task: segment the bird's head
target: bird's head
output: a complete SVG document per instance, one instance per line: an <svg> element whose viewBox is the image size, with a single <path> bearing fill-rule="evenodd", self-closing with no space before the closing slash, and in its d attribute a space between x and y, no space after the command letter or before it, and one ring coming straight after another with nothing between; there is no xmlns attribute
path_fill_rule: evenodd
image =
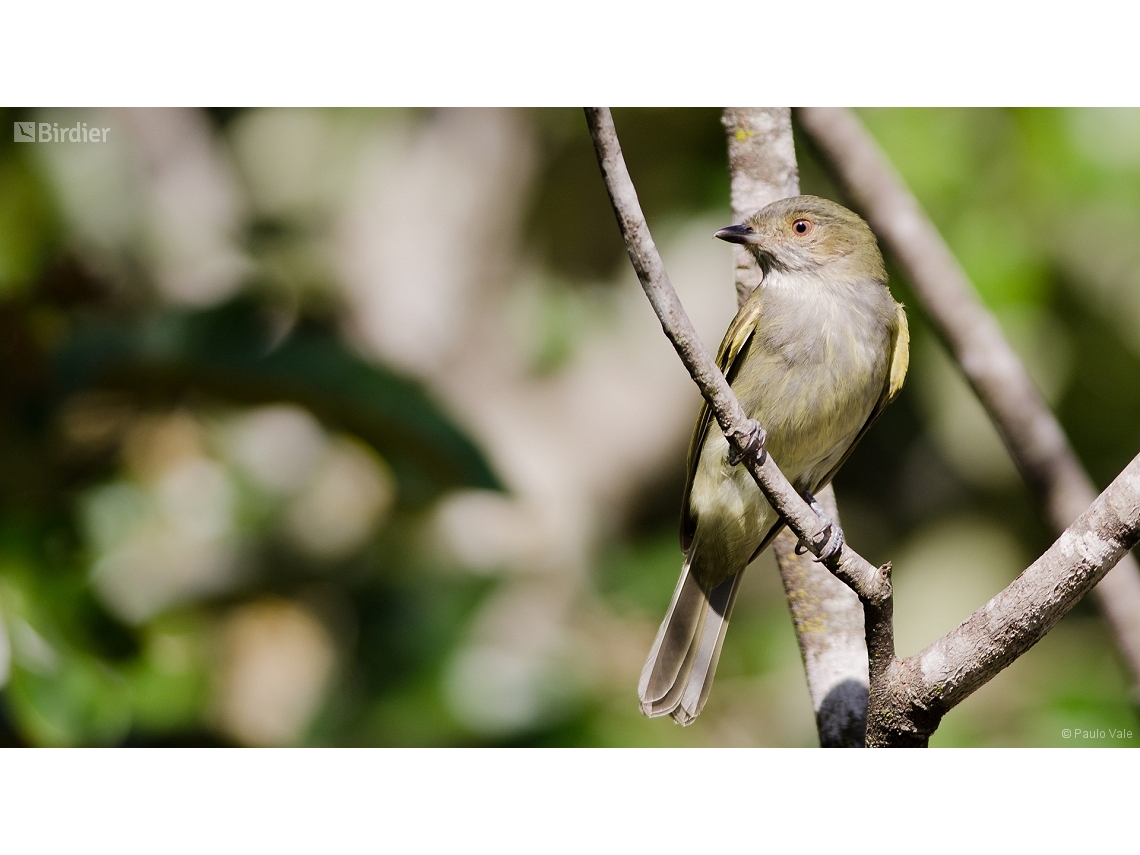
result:
<svg viewBox="0 0 1140 855"><path fill-rule="evenodd" d="M714 236L726 241L743 245L753 254L766 275L773 270L804 274L821 273L846 279L870 280L885 283L887 279L884 263L875 236L866 222L855 213L836 203L816 196L799 196L779 200L765 207L742 224L719 229Z"/></svg>

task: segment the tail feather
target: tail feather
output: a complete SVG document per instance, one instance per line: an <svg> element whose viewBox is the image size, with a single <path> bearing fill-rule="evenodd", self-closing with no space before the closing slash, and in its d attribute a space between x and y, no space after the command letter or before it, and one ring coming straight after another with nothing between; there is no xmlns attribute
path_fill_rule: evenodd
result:
<svg viewBox="0 0 1140 855"><path fill-rule="evenodd" d="M708 611L693 664L678 706L672 713L674 720L683 725L689 724L699 715L707 700L709 694L743 573L741 570L720 584L710 593Z"/></svg>
<svg viewBox="0 0 1140 855"><path fill-rule="evenodd" d="M707 700L742 573L737 573L706 594L690 572L691 554L690 550L673 597L642 672L639 685L642 712L651 717L670 715L681 724L689 724L697 717Z"/></svg>
<svg viewBox="0 0 1140 855"><path fill-rule="evenodd" d="M687 673L696 652L694 641L700 631L705 609L705 595L690 574L690 560L687 556L674 594L643 668L638 687L643 713L652 717L666 714L674 708L679 698L678 685L683 686L682 675Z"/></svg>

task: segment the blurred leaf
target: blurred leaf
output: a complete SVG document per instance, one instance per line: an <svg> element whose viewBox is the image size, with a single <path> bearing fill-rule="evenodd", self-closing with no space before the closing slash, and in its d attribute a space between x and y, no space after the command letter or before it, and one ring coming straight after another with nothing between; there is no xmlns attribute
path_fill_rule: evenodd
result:
<svg viewBox="0 0 1140 855"><path fill-rule="evenodd" d="M912 190L937 221L945 209L956 207L962 193L976 176L973 150L977 143L970 135L971 113L963 110L929 109L896 110L874 109L860 111L860 115Z"/></svg>
<svg viewBox="0 0 1140 855"><path fill-rule="evenodd" d="M405 505L421 506L444 490L456 487L503 489L480 451L416 384L380 367L370 365L346 349L331 333L304 321L276 344L269 317L251 300L240 298L216 309L167 313L136 323L95 322L80 328L60 350L57 361L61 391L70 394L96 387L126 390L145 399L172 400L193 392L235 403L254 404L287 401L302 405L332 428L351 432L372 445L389 462L400 486L398 500Z"/></svg>
<svg viewBox="0 0 1140 855"><path fill-rule="evenodd" d="M0 153L0 294L5 296L29 284L47 258L55 237L55 224L49 196L22 158L12 153Z"/></svg>
<svg viewBox="0 0 1140 855"><path fill-rule="evenodd" d="M5 563L0 580L0 623L7 634L11 653L9 681L5 694L10 715L22 734L37 745L117 744L126 733L131 719L130 701L125 681L117 672L89 653L69 643L49 616L54 603L41 603L38 598L43 596L29 572L30 568L18 562Z"/></svg>
<svg viewBox="0 0 1140 855"><path fill-rule="evenodd" d="M991 309L1013 304L1030 305L1039 304L1049 284L1049 272L1046 260L1041 257L1029 227L1015 212L979 207L962 215L947 234L947 240L958 259L969 273L973 283Z"/></svg>
<svg viewBox="0 0 1140 855"><path fill-rule="evenodd" d="M387 541L382 555L366 559L371 564L397 564L352 590L357 632L356 657L344 682L330 697L310 739L315 743L388 746L405 745L433 746L467 744L472 735L457 721L444 700L442 678L445 665L463 639L476 608L495 587L491 579L439 573L419 563L411 573L405 569L408 561L399 544Z"/></svg>
<svg viewBox="0 0 1140 855"><path fill-rule="evenodd" d="M127 731L131 720L130 699L126 683L121 676L96 659L71 650L62 656L58 667L40 672L16 666L6 693L10 710L21 730L36 744L64 746L119 743Z"/></svg>
<svg viewBox="0 0 1140 855"><path fill-rule="evenodd" d="M201 627L196 626L193 613L163 616L148 628L143 654L127 671L134 711L134 728L145 734L160 734L171 731L190 730L202 724L203 713L208 701L209 677Z"/></svg>

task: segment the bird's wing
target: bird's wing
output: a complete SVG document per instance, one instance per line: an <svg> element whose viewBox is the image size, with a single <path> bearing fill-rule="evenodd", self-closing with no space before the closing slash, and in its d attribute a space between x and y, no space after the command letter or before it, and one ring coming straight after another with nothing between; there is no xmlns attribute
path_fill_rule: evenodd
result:
<svg viewBox="0 0 1140 855"><path fill-rule="evenodd" d="M717 353L716 362L730 384L734 378L735 371L762 312L761 289L756 288L737 314L725 334ZM681 544L683 550L687 552L692 542L696 524L689 511L690 494L703 445L713 418L707 401L702 403L688 450L686 479L682 501Z"/></svg>
<svg viewBox="0 0 1140 855"><path fill-rule="evenodd" d="M898 394L902 387L909 364L909 329L904 307L900 304L896 304L896 323L891 335L891 347L889 369L884 389L865 423L841 458L821 482L813 488L813 492L829 484L862 438L879 417L885 408Z"/></svg>

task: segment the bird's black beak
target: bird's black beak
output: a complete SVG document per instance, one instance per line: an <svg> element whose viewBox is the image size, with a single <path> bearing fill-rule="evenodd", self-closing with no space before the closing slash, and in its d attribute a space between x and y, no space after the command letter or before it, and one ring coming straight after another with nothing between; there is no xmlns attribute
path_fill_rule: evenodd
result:
<svg viewBox="0 0 1140 855"><path fill-rule="evenodd" d="M759 242L759 235L746 225L734 225L720 229L713 236L727 242L746 245L755 244Z"/></svg>

